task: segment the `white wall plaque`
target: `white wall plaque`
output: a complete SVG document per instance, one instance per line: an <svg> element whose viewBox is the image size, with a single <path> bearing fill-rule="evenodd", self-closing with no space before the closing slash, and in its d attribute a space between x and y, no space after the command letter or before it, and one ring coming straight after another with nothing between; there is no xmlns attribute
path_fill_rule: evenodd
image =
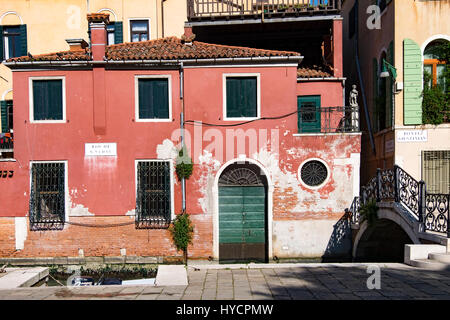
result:
<svg viewBox="0 0 450 320"><path fill-rule="evenodd" d="M408 142L427 142L428 138L427 134L427 130L400 130L398 131L397 132L397 142L401 143Z"/></svg>
<svg viewBox="0 0 450 320"><path fill-rule="evenodd" d="M85 156L117 156L117 144L115 143L85 143Z"/></svg>

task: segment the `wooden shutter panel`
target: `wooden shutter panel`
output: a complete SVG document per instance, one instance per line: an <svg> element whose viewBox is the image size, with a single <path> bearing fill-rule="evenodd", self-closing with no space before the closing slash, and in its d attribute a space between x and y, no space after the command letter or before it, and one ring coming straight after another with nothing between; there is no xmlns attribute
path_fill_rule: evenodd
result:
<svg viewBox="0 0 450 320"><path fill-rule="evenodd" d="M7 101L0 101L1 119L1 132L4 133L8 132L8 124L7 105Z"/></svg>
<svg viewBox="0 0 450 320"><path fill-rule="evenodd" d="M123 43L123 23L120 21L114 23L115 28L114 31L115 40L115 44Z"/></svg>
<svg viewBox="0 0 450 320"><path fill-rule="evenodd" d="M245 117L257 117L257 89L256 78L243 78L242 81L242 89L241 94L242 98L241 111L241 115Z"/></svg>
<svg viewBox="0 0 450 320"><path fill-rule="evenodd" d="M165 119L169 118L168 87L168 79L159 79L154 81L154 99L155 113L155 117L161 119Z"/></svg>
<svg viewBox="0 0 450 320"><path fill-rule="evenodd" d="M25 25L20 25L20 31L21 47L21 51L20 56L26 56L28 52L27 47L27 26Z"/></svg>
<svg viewBox="0 0 450 320"><path fill-rule="evenodd" d="M153 93L151 89L150 81L146 79L139 79L139 118L142 119L151 118L153 114L153 113L151 109L151 102L153 94Z"/></svg>
<svg viewBox="0 0 450 320"><path fill-rule="evenodd" d="M62 81L60 80L51 80L53 81L49 81L48 88L49 100L50 104L49 109L49 115L50 119L55 120L61 120L63 119L62 92Z"/></svg>
<svg viewBox="0 0 450 320"><path fill-rule="evenodd" d="M226 109L227 117L233 118L234 117L240 117L239 100L239 84L238 79L234 78L227 78L226 81L226 96L227 102Z"/></svg>
<svg viewBox="0 0 450 320"><path fill-rule="evenodd" d="M422 123L422 100L421 96L422 86L422 59L421 50L417 43L410 39L405 39L403 43L404 47L403 69L404 75L404 125L416 125Z"/></svg>
<svg viewBox="0 0 450 320"><path fill-rule="evenodd" d="M0 26L0 62L4 60L4 45L3 41L4 43L3 32L3 26Z"/></svg>

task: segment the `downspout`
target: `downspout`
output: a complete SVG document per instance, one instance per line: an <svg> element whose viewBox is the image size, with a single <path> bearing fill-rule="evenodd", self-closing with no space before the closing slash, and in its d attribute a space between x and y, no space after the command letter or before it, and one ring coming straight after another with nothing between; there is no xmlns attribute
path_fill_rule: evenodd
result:
<svg viewBox="0 0 450 320"><path fill-rule="evenodd" d="M162 38L164 38L165 37L164 32L164 2L167 0L161 0L161 24Z"/></svg>
<svg viewBox="0 0 450 320"><path fill-rule="evenodd" d="M183 149L184 147L184 71L183 62L180 62L180 92L181 112L180 116L181 140L181 145ZM182 213L185 213L186 209L186 196L185 179L183 176L181 180L182 194Z"/></svg>
<svg viewBox="0 0 450 320"><path fill-rule="evenodd" d="M374 155L376 155L376 150L371 124L370 118L368 110L367 104L364 87L363 79L361 73L359 58L359 18L357 22L358 27L356 29L356 33L355 38L356 36L355 56L356 64L361 91L363 100L363 104L365 113L366 120L368 128L370 141L371 145ZM356 15L358 18L359 14L359 8L357 0L356 2L356 11L357 13Z"/></svg>

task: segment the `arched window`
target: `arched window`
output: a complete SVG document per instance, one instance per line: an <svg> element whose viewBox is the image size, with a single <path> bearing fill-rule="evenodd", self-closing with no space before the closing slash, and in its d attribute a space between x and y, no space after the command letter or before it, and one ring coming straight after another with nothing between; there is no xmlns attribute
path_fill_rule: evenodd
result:
<svg viewBox="0 0 450 320"><path fill-rule="evenodd" d="M446 83L446 78L445 74L446 68L446 56L445 52L449 50L449 42L445 40L439 39L435 40L428 44L424 51L424 80L426 85L427 83L430 88L432 84L434 86L438 85L442 87L444 91L447 84Z"/></svg>

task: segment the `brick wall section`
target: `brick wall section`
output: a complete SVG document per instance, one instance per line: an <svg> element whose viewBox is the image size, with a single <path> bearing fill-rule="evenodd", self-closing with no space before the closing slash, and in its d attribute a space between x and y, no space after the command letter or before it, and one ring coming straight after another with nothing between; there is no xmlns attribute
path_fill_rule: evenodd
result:
<svg viewBox="0 0 450 320"><path fill-rule="evenodd" d="M16 253L13 257L46 257L69 256L78 256L78 250L83 248L85 256L120 256L120 249L125 248L128 256L182 256L181 252L177 252L174 246L168 230L154 229L135 229L134 223L129 225L103 228L79 226L67 224L63 231L29 231L25 242L24 249ZM194 226L194 245L189 248L189 255L198 258L207 258L212 255L212 232L210 216L202 215L191 216ZM0 256L9 257L15 250L14 227L14 218L0 218L0 225ZM129 216L110 216L108 217L70 217L71 222L100 225L105 224L118 224L135 221Z"/></svg>
<svg viewBox="0 0 450 320"><path fill-rule="evenodd" d="M14 218L0 218L0 256L2 257L9 256L13 254L15 250L15 225Z"/></svg>

